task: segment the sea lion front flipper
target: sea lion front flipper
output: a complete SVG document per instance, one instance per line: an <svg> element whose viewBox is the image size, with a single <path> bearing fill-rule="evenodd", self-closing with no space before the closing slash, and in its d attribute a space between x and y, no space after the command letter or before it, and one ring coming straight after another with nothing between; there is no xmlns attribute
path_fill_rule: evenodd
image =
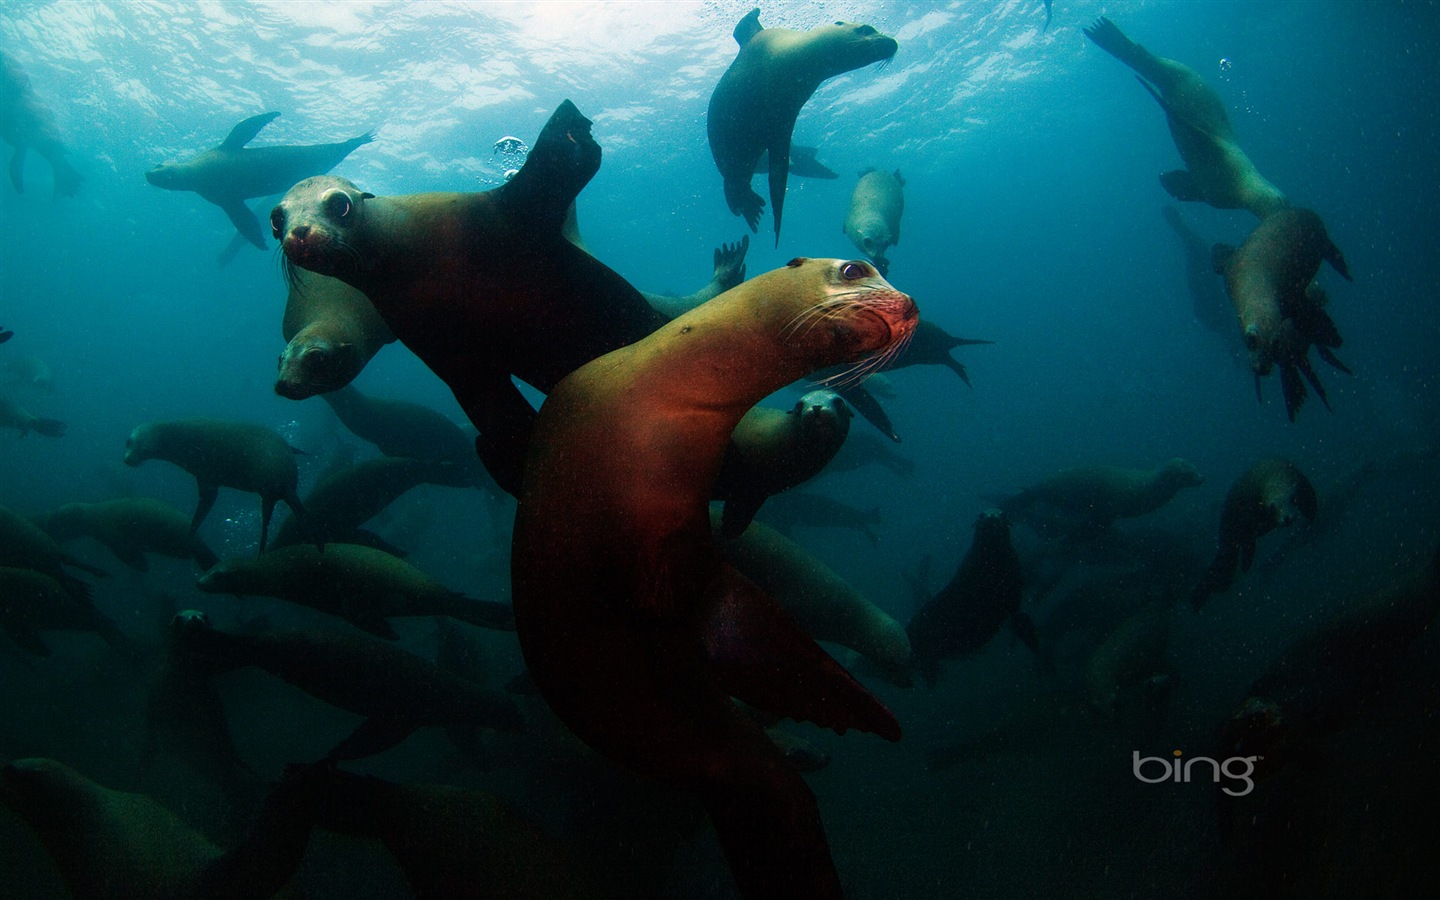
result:
<svg viewBox="0 0 1440 900"><path fill-rule="evenodd" d="M1162 186L1175 200L1184 202L1203 201L1204 199L1192 174L1187 170L1181 169L1163 173L1158 177Z"/></svg>
<svg viewBox="0 0 1440 900"><path fill-rule="evenodd" d="M1329 410L1331 409L1325 390L1307 356L1301 357L1296 367L1309 383L1324 406Z"/></svg>
<svg viewBox="0 0 1440 900"><path fill-rule="evenodd" d="M707 614L702 637L712 670L717 674L722 691L764 711L812 723L843 733L851 727L894 741L900 740L901 728L891 712L819 646L792 618L752 582L727 565L723 567L714 589L717 595Z"/></svg>
<svg viewBox="0 0 1440 900"><path fill-rule="evenodd" d="M768 145L770 163L769 168L769 191L774 223L775 243L778 247L789 168L789 160L794 122L793 116L784 127L784 133L773 135Z"/></svg>
<svg viewBox="0 0 1440 900"><path fill-rule="evenodd" d="M525 449L536 418L535 410L506 373L493 373L477 380L474 392L475 402L467 405L466 413L479 432L475 442L476 452L485 468L500 487L513 496L518 496L523 475Z"/></svg>
<svg viewBox="0 0 1440 900"><path fill-rule="evenodd" d="M258 219L241 198L233 198L223 202L216 203L226 214L239 233L248 241L261 250L267 249Z"/></svg>
<svg viewBox="0 0 1440 900"><path fill-rule="evenodd" d="M10 180L17 194L24 194L23 171L28 147L22 144L16 148L8 167Z"/></svg>
<svg viewBox="0 0 1440 900"><path fill-rule="evenodd" d="M223 142L219 145L219 149L230 150L239 150L247 144L267 125L282 113L273 111L251 117L243 120L235 126Z"/></svg>
<svg viewBox="0 0 1440 900"><path fill-rule="evenodd" d="M738 538L748 527L768 497L765 493L734 493L725 500L722 511L720 533L722 538L729 539Z"/></svg>
<svg viewBox="0 0 1440 900"><path fill-rule="evenodd" d="M398 744L415 731L417 725L402 720L373 717L363 722L327 754L326 759L334 761L361 759L376 755Z"/></svg>
<svg viewBox="0 0 1440 900"><path fill-rule="evenodd" d="M196 510L192 518L190 529L191 533L195 533L213 508L218 496L218 484L204 482L197 480L198 497Z"/></svg>
<svg viewBox="0 0 1440 900"><path fill-rule="evenodd" d="M1191 593L1190 600L1192 606L1197 612L1201 609L1210 595L1224 591L1232 584L1239 555L1239 546L1234 544L1226 543L1221 545L1207 570Z"/></svg>
<svg viewBox="0 0 1440 900"><path fill-rule="evenodd" d="M1333 367L1347 374L1353 375L1353 373L1328 347L1322 346L1317 346L1316 349L1318 355L1326 362Z"/></svg>
<svg viewBox="0 0 1440 900"><path fill-rule="evenodd" d="M1304 403L1307 393L1299 371L1297 365L1281 363L1279 367L1282 390L1288 417L1291 422L1295 421L1296 414Z"/></svg>
<svg viewBox="0 0 1440 900"><path fill-rule="evenodd" d="M753 36L764 29L759 20L760 9L756 7L739 21L733 32L734 37L740 47L744 47Z"/></svg>
<svg viewBox="0 0 1440 900"><path fill-rule="evenodd" d="M837 386L833 389L857 412L893 442L900 443L901 439L895 431L891 420L877 399L861 383L842 386Z"/></svg>

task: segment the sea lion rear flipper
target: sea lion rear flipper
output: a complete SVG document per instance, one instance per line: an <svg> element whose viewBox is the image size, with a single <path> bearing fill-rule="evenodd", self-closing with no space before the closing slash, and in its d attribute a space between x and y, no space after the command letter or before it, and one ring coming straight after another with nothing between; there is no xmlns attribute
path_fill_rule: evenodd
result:
<svg viewBox="0 0 1440 900"><path fill-rule="evenodd" d="M1291 422L1295 421L1296 414L1304 403L1307 392L1297 366L1293 364L1279 364L1280 378L1288 418Z"/></svg>
<svg viewBox="0 0 1440 900"><path fill-rule="evenodd" d="M1316 350L1321 359L1333 367L1347 374L1353 375L1353 372L1341 361L1335 355L1328 347L1316 345Z"/></svg>
<svg viewBox="0 0 1440 900"><path fill-rule="evenodd" d="M841 386L837 385L834 389L851 407L893 442L897 443L901 442L888 415L875 397L861 383Z"/></svg>
<svg viewBox="0 0 1440 900"><path fill-rule="evenodd" d="M1191 202L1204 200L1192 174L1187 170L1182 169L1162 173L1159 178L1163 188L1177 201Z"/></svg>
<svg viewBox="0 0 1440 900"><path fill-rule="evenodd" d="M895 741L900 739L901 729L891 712L816 644L794 619L747 579L728 566L724 566L716 586L717 597L709 610L702 637L710 664L718 676L723 691L761 710L813 723L842 733L852 727Z"/></svg>
<svg viewBox="0 0 1440 900"><path fill-rule="evenodd" d="M768 496L762 493L741 493L733 494L725 500L722 511L720 533L722 538L729 539L737 538L748 528Z"/></svg>
<svg viewBox="0 0 1440 900"><path fill-rule="evenodd" d="M764 29L759 20L760 9L756 7L739 21L733 32L734 37L740 47L744 47L753 36Z"/></svg>
<svg viewBox="0 0 1440 900"><path fill-rule="evenodd" d="M1296 366L1314 390L1320 400L1327 410L1331 409L1325 390L1307 356L1301 357Z"/></svg>
<svg viewBox="0 0 1440 900"><path fill-rule="evenodd" d="M24 194L23 174L24 164L28 148L22 144L16 148L8 167L10 180L17 194Z"/></svg>
<svg viewBox="0 0 1440 900"><path fill-rule="evenodd" d="M769 193L774 221L775 243L778 247L789 167L789 158L794 122L793 117L784 127L784 133L773 136L768 146L770 159L769 174Z"/></svg>
<svg viewBox="0 0 1440 900"><path fill-rule="evenodd" d="M243 120L235 126L223 142L219 145L219 149L232 150L239 150L247 144L267 125L282 113L273 111L251 117Z"/></svg>
<svg viewBox="0 0 1440 900"><path fill-rule="evenodd" d="M248 241L261 250L267 249L258 219L239 197L215 204L223 210L239 233Z"/></svg>
<svg viewBox="0 0 1440 900"><path fill-rule="evenodd" d="M352 733L333 748L327 755L326 760L350 760L361 759L378 754L398 744L410 735L416 728L416 724L401 720L372 717L362 722Z"/></svg>

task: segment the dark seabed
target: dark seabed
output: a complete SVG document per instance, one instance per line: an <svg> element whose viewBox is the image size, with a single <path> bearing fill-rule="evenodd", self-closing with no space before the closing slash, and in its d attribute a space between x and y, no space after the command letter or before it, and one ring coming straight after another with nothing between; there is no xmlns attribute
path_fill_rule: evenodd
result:
<svg viewBox="0 0 1440 900"><path fill-rule="evenodd" d="M896 687L859 662L851 668L904 726L901 742L784 723L832 759L810 775L847 897L1411 896L1436 882L1440 667L1433 560L1440 537L1440 313L1432 269L1440 184L1440 6L1433 2L1056 0L1048 29L1041 0L764 5L763 24L804 30L835 20L865 22L900 42L895 59L826 81L802 110L794 133L839 179L790 178L779 248L767 207L745 263L752 277L798 256L849 257L858 252L841 230L857 173L871 167L903 173L906 208L887 278L950 334L995 342L956 350L974 387L936 365L895 370L882 398L913 472L871 465L823 474L803 489L882 514L870 541L861 531L791 525L789 535L903 625L917 610L917 572L929 597L956 571L985 508L1068 467L1106 465L1149 469L1183 456L1205 477L1157 511L1064 543L1017 514L1012 528L1046 667L1006 628L977 655L942 662L937 686ZM0 507L36 519L70 503L150 496L191 514L195 479L165 461L124 466L126 436L142 422L200 416L266 425L299 450L300 496L341 462L377 456L318 399L284 400L273 389L286 287L266 218L274 198L254 199L269 250L242 246L227 265L216 261L236 232L213 203L146 184L145 171L217 145L242 118L280 110L251 146L334 142L377 131L333 170L375 195L494 189L522 159L495 146L509 134L530 142L565 98L591 118L605 161L577 202L586 249L644 291L684 295L708 281L712 250L748 232L728 210L706 140L706 103L736 51L731 33L749 3L7 2L0 9L0 54L25 73L84 179L74 197L54 197L51 165L33 149L24 162L24 193L0 184L0 376L0 399L68 426L63 438L0 427ZM0 635L0 760L52 757L105 787L149 795L219 847L234 846L287 764L317 761L363 720L252 667L219 674L199 703L234 735L225 782L206 775L211 753L164 743L146 766L147 714L173 613L198 608L222 631L309 627L364 635L336 618L276 599L200 592L194 562L154 555L139 572L87 538L64 547L107 578L68 567L141 658L139 664L93 633L42 630L48 657ZM1293 203L1319 212L1354 281L1320 267L1348 375L1317 361L1331 410L1315 396L1288 422L1278 373L1254 383L1220 276L1188 273L1185 248L1163 211L1173 206L1202 245L1242 243L1257 223L1251 213L1172 200L1156 175L1182 166L1160 105L1081 30L1103 15L1153 52L1188 64L1220 95L1244 152ZM599 896L737 897L712 833L688 797L626 774L571 738L538 696L520 693L528 735L485 732L477 749L431 727L343 769L403 784L454 784L502 797L549 836ZM368 524L418 569L469 598L508 601L512 503L473 489L420 484ZM1196 611L1185 599L1211 557L1227 488L1257 460L1289 458L1316 487L1319 515L1260 537L1254 567ZM378 842L316 829L295 883L311 898L409 897L413 888ZM498 690L524 671L516 636L427 617L392 619L403 649L448 663L453 628L480 656L468 674ZM354 382L366 394L420 404L471 430L448 388L400 343L389 344ZM57 867L27 821L0 802L0 895L66 897ZM254 495L224 488L199 534L221 559L255 555L260 511ZM1171 759L1255 757L1254 790L1233 798L1238 762L1215 783L1201 764L1189 780L1149 783L1136 776L1135 756ZM1261 678L1286 703L1278 746L1223 729ZM1096 682L1109 678L1120 699L1096 706ZM879 438L856 418L850 441ZM781 499L758 516L779 523ZM525 845L546 866L545 842Z"/></svg>

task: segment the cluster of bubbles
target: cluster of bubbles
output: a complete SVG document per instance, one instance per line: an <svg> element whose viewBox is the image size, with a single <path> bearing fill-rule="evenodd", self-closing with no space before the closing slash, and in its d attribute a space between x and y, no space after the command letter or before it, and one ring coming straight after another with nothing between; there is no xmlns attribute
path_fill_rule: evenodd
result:
<svg viewBox="0 0 1440 900"><path fill-rule="evenodd" d="M500 161L506 168L502 179L507 182L516 175L523 164L530 149L522 139L508 135L501 138L495 142L492 154L498 156Z"/></svg>

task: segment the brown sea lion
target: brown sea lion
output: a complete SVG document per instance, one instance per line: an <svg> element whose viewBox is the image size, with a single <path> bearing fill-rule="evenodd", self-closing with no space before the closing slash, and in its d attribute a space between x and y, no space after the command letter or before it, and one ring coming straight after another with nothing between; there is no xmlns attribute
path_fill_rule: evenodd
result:
<svg viewBox="0 0 1440 900"><path fill-rule="evenodd" d="M147 552L178 559L193 559L203 571L216 563L217 557L190 527L190 519L169 504L151 498L129 497L96 503L75 503L67 504L37 520L37 524L58 541L67 541L82 537L90 537L104 545L127 566L138 571L148 571Z"/></svg>
<svg viewBox="0 0 1440 900"><path fill-rule="evenodd" d="M863 171L852 193L846 218L841 231L850 238L853 244L873 262L882 275L888 276L889 266L887 252L890 247L898 244L900 237L900 221L904 211L903 180L898 169L891 173L870 168Z"/></svg>
<svg viewBox="0 0 1440 900"><path fill-rule="evenodd" d="M173 463L196 477L199 498L191 524L191 531L197 530L215 503L221 486L257 493L260 497L262 514L259 551L264 553L270 521L277 501L284 500L295 515L304 516L304 508L297 494L298 470L292 454L298 452L273 430L257 425L200 418L145 423L135 428L127 439L124 457L125 464L134 467L150 459L160 459Z"/></svg>
<svg viewBox="0 0 1440 900"><path fill-rule="evenodd" d="M1152 94L1165 112L1172 138L1187 168L1161 174L1160 180L1167 193L1179 201L1203 201L1219 209L1247 209L1260 219L1288 205L1283 193L1261 175L1240 147L1220 97L1193 69L1176 61L1157 56L1130 40L1108 18L1102 17L1084 30L1087 37L1107 52L1134 70L1143 86Z"/></svg>
<svg viewBox="0 0 1440 900"><path fill-rule="evenodd" d="M33 431L44 436L57 438L65 435L67 428L66 422L56 419L36 416L23 407L8 395L0 394L0 427L9 427L17 429L22 437Z"/></svg>
<svg viewBox="0 0 1440 900"><path fill-rule="evenodd" d="M339 389L349 384L383 345L396 339L364 294L341 281L297 268L290 279L281 333L287 343L279 358L279 371L274 391L281 396L296 400Z"/></svg>
<svg viewBox="0 0 1440 900"><path fill-rule="evenodd" d="M742 420L747 426L737 428L716 480L713 497L725 502L720 535L728 539L743 533L768 497L807 481L823 470L845 442L853 415L837 393L821 389L804 394L789 411L759 405L747 412Z"/></svg>
<svg viewBox="0 0 1440 900"><path fill-rule="evenodd" d="M880 525L884 520L880 506L862 509L819 493L791 490L771 500L765 507L765 522L787 536L795 527L818 528L837 528L854 530L865 536L872 544L878 544L879 538L871 526Z"/></svg>
<svg viewBox="0 0 1440 900"><path fill-rule="evenodd" d="M325 174L358 147L375 139L372 131L339 143L308 145L292 145L249 148L245 146L268 124L279 116L280 112L269 112L248 118L236 125L222 143L183 162L163 163L146 173L146 178L152 185L166 190L195 192L224 211L240 234L260 250L266 248L260 224L254 213L244 204L244 200L281 193L304 177Z"/></svg>
<svg viewBox="0 0 1440 900"><path fill-rule="evenodd" d="M341 279L366 295L395 334L448 385L481 436L476 448L498 482L513 494L519 487L525 445L536 412L511 380L512 374L544 393L581 364L645 336L665 321L626 280L564 237L561 228L570 205L599 168L601 149L591 135L591 123L567 100L552 115L516 177L492 191L376 197L337 177L308 178L293 187L272 212L271 225L291 264Z"/></svg>
<svg viewBox="0 0 1440 900"><path fill-rule="evenodd" d="M752 718L734 704L732 695L769 714L805 719L842 731L854 727L897 740L901 730L891 714L828 656L764 593L719 558L706 505L731 434L742 416L767 394L821 367L896 351L914 327L916 307L863 261L795 259L786 267L757 277L667 324L653 334L579 369L554 388L542 408L528 455L512 545L512 574L517 633L533 682L560 719L581 739L617 764L695 791L712 818L724 853L744 897L839 897L840 889L814 795Z"/></svg>
<svg viewBox="0 0 1440 900"><path fill-rule="evenodd" d="M707 115L707 132L712 155L724 181L725 197L731 213L742 216L755 232L765 200L750 187L759 155L769 152L769 191L778 247L794 125L802 107L824 80L894 56L899 44L868 25L838 22L806 31L761 26L758 7L746 15L733 30L740 51L718 83L710 99Z"/></svg>
<svg viewBox="0 0 1440 900"><path fill-rule="evenodd" d="M76 568L98 577L105 577L107 573L100 569L85 564L62 549L56 541L37 524L5 507L0 506L0 566L30 569L49 576L61 584L70 595L89 604L90 586L66 571L66 567Z"/></svg>
<svg viewBox="0 0 1440 900"><path fill-rule="evenodd" d="M1258 538L1278 528L1289 527L1301 515L1310 520L1315 519L1318 511L1318 495L1307 477L1291 461L1277 457L1259 461L1232 484L1225 497L1219 526L1218 551L1209 568L1191 594L1192 607L1199 610L1210 595L1228 589L1234 579L1235 571L1248 572L1253 563Z"/></svg>
<svg viewBox="0 0 1440 900"><path fill-rule="evenodd" d="M1147 515L1169 503L1180 490L1203 484L1203 477L1192 463L1180 458L1174 458L1151 470L1105 465L1082 466L1063 470L1003 501L1000 506L1007 515L1023 519L1036 505L1043 508L1037 512L1057 514L1075 529L1083 529L1091 533L1107 528L1117 519Z"/></svg>
<svg viewBox="0 0 1440 900"><path fill-rule="evenodd" d="M15 148L8 170L11 183L17 193L24 193L23 168L28 151L33 149L49 163L53 173L54 193L56 197L75 195L83 178L66 159L68 151L57 126L54 112L36 96L29 77L19 65L4 53L0 53L0 138Z"/></svg>
<svg viewBox="0 0 1440 900"><path fill-rule="evenodd" d="M88 603L75 598L50 576L30 569L0 566L0 628L25 651L44 658L52 653L41 635L41 631L75 631L95 633L137 670L144 665L144 652L109 619Z"/></svg>
<svg viewBox="0 0 1440 900"><path fill-rule="evenodd" d="M509 630L514 627L509 604L474 600L449 589L414 566L386 552L367 546L338 543L326 545L322 551L308 544L276 548L253 559L226 559L201 576L196 586L204 592L275 597L346 619L358 628L388 640L396 640L399 636L386 620L391 617L445 615L482 627Z"/></svg>
<svg viewBox="0 0 1440 900"><path fill-rule="evenodd" d="M1308 350L1313 345L1322 359L1342 371L1350 372L1330 351L1342 343L1337 327L1324 308L1326 301L1323 291L1311 285L1323 260L1328 262L1347 280L1351 279L1344 257L1329 237L1321 218L1309 209L1288 208L1266 217L1238 249L1218 244L1213 248L1214 269L1222 275L1241 329L1255 379L1257 399L1260 393L1260 378L1279 366L1288 417L1293 421L1306 396L1302 374L1328 408L1325 392L1308 359Z"/></svg>
<svg viewBox="0 0 1440 900"><path fill-rule="evenodd" d="M1215 277L1213 257L1211 247L1184 219L1176 207L1167 205L1162 208L1162 215L1179 240L1183 252L1187 284L1193 318L1203 326L1226 339L1227 343L1232 339L1234 325L1233 311L1224 292L1223 286Z"/></svg>

